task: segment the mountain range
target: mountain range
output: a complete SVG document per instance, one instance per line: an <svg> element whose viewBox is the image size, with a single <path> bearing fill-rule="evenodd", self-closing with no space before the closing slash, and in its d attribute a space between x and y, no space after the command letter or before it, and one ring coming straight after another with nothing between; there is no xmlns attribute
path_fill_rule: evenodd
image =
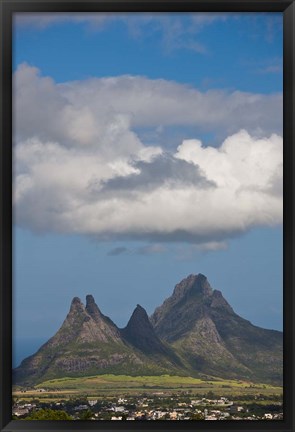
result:
<svg viewBox="0 0 295 432"><path fill-rule="evenodd" d="M102 313L96 304L92 295L86 295L86 306L77 296L73 299L67 316L57 333L34 354L23 360L20 366L13 371L14 383L29 386L52 378L86 376L109 373L131 375L159 375L164 374L203 377L218 377L232 379L238 379L282 385L283 369L283 332L265 329L255 326L235 313L220 291L212 289L206 277L201 274L189 276L176 285L171 296L149 316L143 307L137 305L126 327L122 329L118 328L113 321Z"/></svg>

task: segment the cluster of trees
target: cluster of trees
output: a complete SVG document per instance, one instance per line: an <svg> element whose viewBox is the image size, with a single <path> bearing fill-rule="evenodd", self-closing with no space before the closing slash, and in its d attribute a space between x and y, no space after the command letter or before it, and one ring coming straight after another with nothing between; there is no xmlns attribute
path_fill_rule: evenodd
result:
<svg viewBox="0 0 295 432"><path fill-rule="evenodd" d="M43 409L39 409L41 410L35 410L30 413L31 414L24 419L26 420L73 420L73 417L66 413L65 411L61 410Z"/></svg>
<svg viewBox="0 0 295 432"><path fill-rule="evenodd" d="M25 420L73 420L73 417L63 410L59 410L47 409L42 408L42 409L32 411L29 416L26 417ZM90 420L93 416L93 412L89 409L85 410L80 411L79 419L82 420Z"/></svg>

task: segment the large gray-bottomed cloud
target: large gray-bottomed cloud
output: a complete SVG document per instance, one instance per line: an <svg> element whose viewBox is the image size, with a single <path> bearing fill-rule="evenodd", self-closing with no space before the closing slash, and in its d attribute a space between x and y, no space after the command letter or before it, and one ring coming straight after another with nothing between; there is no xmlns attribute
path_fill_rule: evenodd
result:
<svg viewBox="0 0 295 432"><path fill-rule="evenodd" d="M203 93L194 88L168 81L128 76L109 78L95 78L83 81L57 84L50 78L41 76L36 68L21 64L14 76L14 193L15 223L37 232L79 233L103 239L129 239L167 241L187 241L200 244L223 244L224 240L256 226L273 226L282 222L282 169L283 158L281 130L282 96L278 94L264 95L237 92L211 91ZM147 144L140 139L136 129L142 127L154 128L187 125L197 126L202 131L223 132L225 137L218 146L205 146L198 138L182 140L176 148Z"/></svg>

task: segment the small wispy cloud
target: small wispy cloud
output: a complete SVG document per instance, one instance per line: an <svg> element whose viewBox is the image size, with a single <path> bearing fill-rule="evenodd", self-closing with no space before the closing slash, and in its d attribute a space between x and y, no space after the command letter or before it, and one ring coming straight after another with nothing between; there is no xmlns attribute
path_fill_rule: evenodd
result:
<svg viewBox="0 0 295 432"><path fill-rule="evenodd" d="M245 61L241 62L241 65L245 67L249 70L250 73L255 74L281 74L283 71L283 59L280 57L276 57L272 58L266 58L258 60L256 59L252 59Z"/></svg>
<svg viewBox="0 0 295 432"><path fill-rule="evenodd" d="M165 253L167 250L167 248L160 244L151 244L137 249L136 252L137 253L141 255L145 255L158 254Z"/></svg>
<svg viewBox="0 0 295 432"><path fill-rule="evenodd" d="M124 246L117 247L110 250L107 254L109 256L131 255L142 255L146 256L147 255L160 254L164 253L168 251L168 249L161 244L156 243L154 244L150 244L133 249L128 248Z"/></svg>
<svg viewBox="0 0 295 432"><path fill-rule="evenodd" d="M203 243L199 245L196 245L196 249L204 252L209 251L226 250L228 246L228 245L226 242L222 241L219 242L213 241L209 242Z"/></svg>
<svg viewBox="0 0 295 432"><path fill-rule="evenodd" d="M130 37L140 40L147 34L157 34L160 43L165 52L169 52L181 49L187 49L199 54L207 54L207 48L197 40L198 34L202 32L204 29L217 21L225 21L230 15L223 13L210 13L212 12L200 13L175 14L167 13L162 14L156 13L116 13L112 12L102 13L17 13L14 17L14 22L15 28L34 28L41 31L53 26L57 26L66 23L71 23L75 25L83 25L87 31L98 32L103 30L114 22L118 22L124 25Z"/></svg>
<svg viewBox="0 0 295 432"><path fill-rule="evenodd" d="M204 243L181 246L177 246L174 250L176 259L179 261L192 261L205 254L209 252L216 252L228 249L228 242L224 241L210 241Z"/></svg>
<svg viewBox="0 0 295 432"><path fill-rule="evenodd" d="M130 251L125 247L117 247L112 249L106 254L109 256L118 256L124 254L126 254Z"/></svg>
<svg viewBox="0 0 295 432"><path fill-rule="evenodd" d="M283 72L283 69L282 64L280 65L270 65L263 68L258 69L257 72L257 73L264 74L278 74Z"/></svg>

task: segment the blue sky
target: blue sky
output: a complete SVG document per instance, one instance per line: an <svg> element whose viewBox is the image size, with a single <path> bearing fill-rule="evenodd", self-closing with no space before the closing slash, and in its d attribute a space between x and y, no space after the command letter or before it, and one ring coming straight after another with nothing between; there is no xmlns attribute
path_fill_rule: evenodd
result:
<svg viewBox="0 0 295 432"><path fill-rule="evenodd" d="M138 14L18 15L14 22L14 210L15 218L14 241L14 331L17 361L53 335L64 319L72 297L92 293L103 313L110 316L118 326L124 326L138 302L150 313L171 293L176 283L191 273L205 273L213 288L220 289L237 312L255 324L267 328L282 329L282 14L264 14Z"/></svg>

